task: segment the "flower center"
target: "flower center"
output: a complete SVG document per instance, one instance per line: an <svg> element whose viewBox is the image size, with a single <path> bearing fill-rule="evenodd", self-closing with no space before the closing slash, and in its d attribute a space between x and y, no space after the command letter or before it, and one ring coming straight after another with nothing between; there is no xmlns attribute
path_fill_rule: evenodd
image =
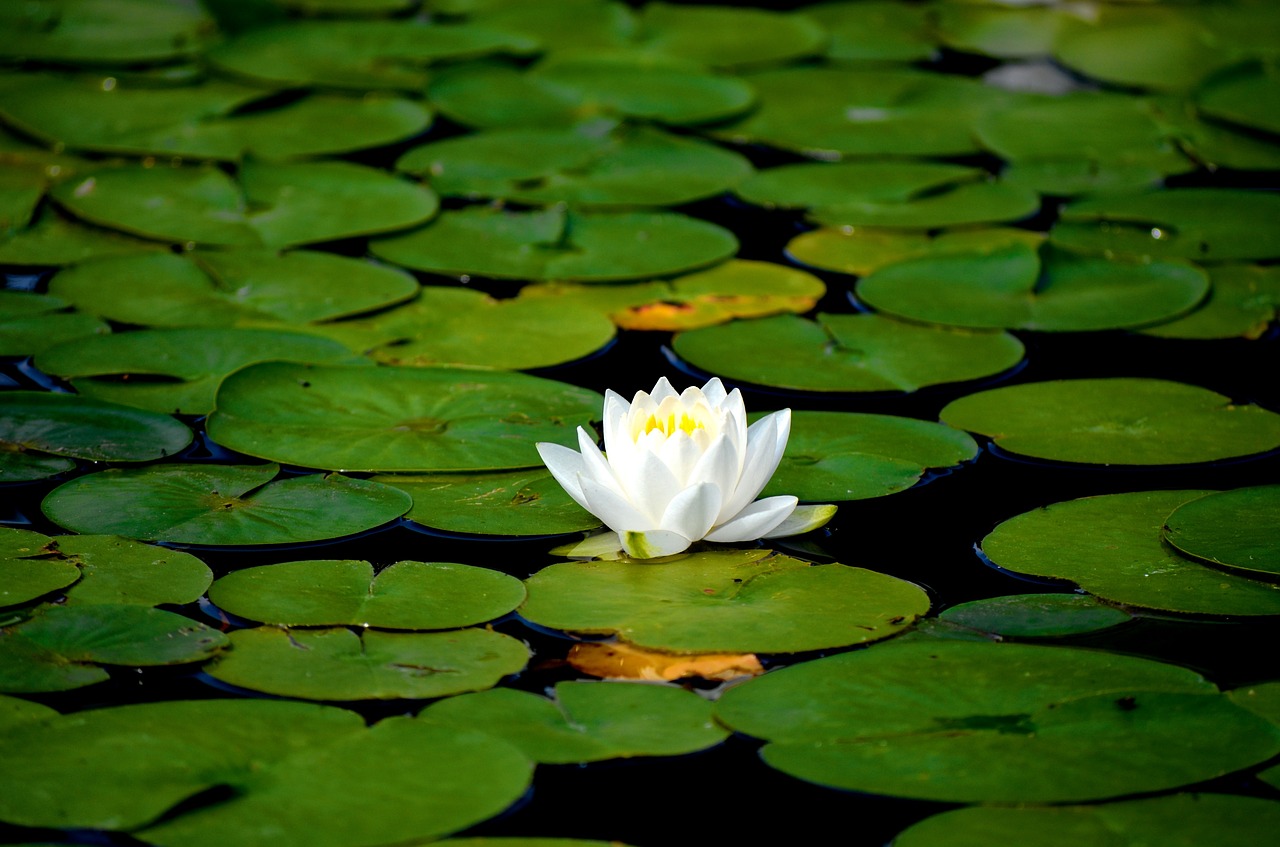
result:
<svg viewBox="0 0 1280 847"><path fill-rule="evenodd" d="M672 413L665 416L650 415L643 426L643 433L648 434L656 430L667 436L672 436L677 430L690 434L697 430L706 428L703 421L690 415L686 410L679 413Z"/></svg>

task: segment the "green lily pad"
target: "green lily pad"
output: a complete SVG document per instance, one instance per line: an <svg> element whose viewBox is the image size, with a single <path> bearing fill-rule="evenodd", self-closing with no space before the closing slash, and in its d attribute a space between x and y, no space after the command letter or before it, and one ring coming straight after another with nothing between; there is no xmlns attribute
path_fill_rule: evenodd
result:
<svg viewBox="0 0 1280 847"><path fill-rule="evenodd" d="M41 371L63 377L83 396L157 412L204 415L213 409L215 392L225 376L251 363L266 361L287 361L348 364L360 361L341 343L307 334L266 329L248 329L219 327L146 330L77 339L42 351L34 362Z"/></svg>
<svg viewBox="0 0 1280 847"><path fill-rule="evenodd" d="M474 628L426 633L389 633L367 628L360 635L347 628L289 630L271 626L232 632L230 650L205 670L213 678L244 688L283 696L332 701L409 698L420 699L433 698L494 687L503 677L522 670L530 657L528 647L517 639L489 630Z"/></svg>
<svg viewBox="0 0 1280 847"><path fill-rule="evenodd" d="M216 33L214 23L200 6L152 2L147 0L62 0L56 3L31 3L7 4L0 11L0 55L10 59L48 61L70 64L135 64L161 62L197 55Z"/></svg>
<svg viewBox="0 0 1280 847"><path fill-rule="evenodd" d="M90 176L56 186L50 194L65 208L86 221L154 239L208 245L281 247L386 232L419 224L434 216L439 202L429 189L347 161L288 164L249 161L241 168L239 185L217 168L155 167L127 166L101 169Z"/></svg>
<svg viewBox="0 0 1280 847"><path fill-rule="evenodd" d="M452 276L471 275L529 280L598 281L639 279L674 274L722 261L737 252L737 239L727 230L707 222L668 212L573 212L558 208L518 213L490 207L473 207L444 213L429 226L401 236L371 241L370 250L378 257L409 268Z"/></svg>
<svg viewBox="0 0 1280 847"><path fill-rule="evenodd" d="M37 213L32 225L6 239L0 239L0 264L20 266L59 266L72 264L98 257L147 253L165 249L164 245L109 230L82 224L66 217L49 206ZM39 329L31 330L33 337L39 337Z"/></svg>
<svg viewBox="0 0 1280 847"><path fill-rule="evenodd" d="M1072 581L1088 592L1115 604L1191 614L1254 616L1280 614L1280 585L1233 575L1186 558L1162 542L1163 523L1177 507L1212 492L1195 490L1174 490L1107 495L1062 502L1017 516L1002 523L980 543L982 551L994 564L1015 572Z"/></svg>
<svg viewBox="0 0 1280 847"><path fill-rule="evenodd" d="M912 487L930 467L948 467L977 457L978 445L965 433L938 424L897 416L839 412L793 411L791 433L779 467L763 492L764 496L791 494L804 501L819 502L862 499L886 495Z"/></svg>
<svg viewBox="0 0 1280 847"><path fill-rule="evenodd" d="M645 4L638 18L636 46L644 50L719 68L739 68L756 65L775 64L817 55L827 43L827 34L816 22L803 15L746 7L720 6L692 6L661 2Z"/></svg>
<svg viewBox="0 0 1280 847"><path fill-rule="evenodd" d="M935 37L930 17L937 12L930 8L881 0L862 0L858 2L826 2L805 8L804 14L822 25L830 35L825 57L836 62L911 62L931 59L936 52Z"/></svg>
<svg viewBox="0 0 1280 847"><path fill-rule="evenodd" d="M0 628L0 692L42 692L71 690L108 679L108 673L98 665L157 666L203 661L227 645L227 638L219 632L180 615L140 605L98 603L69 606L43 606L31 612L25 620Z"/></svg>
<svg viewBox="0 0 1280 847"><path fill-rule="evenodd" d="M822 228L801 234L790 241L785 249L790 259L805 265L852 275L865 276L884 266L911 259L968 252L987 254L1022 244L1035 250L1044 240L1043 234L1022 229L996 228L943 232L933 236L920 232L858 227L854 228Z"/></svg>
<svg viewBox="0 0 1280 847"><path fill-rule="evenodd" d="M1081 844L1160 844L1169 847L1188 847L1220 841L1235 843L1265 843L1280 824L1280 803L1262 798L1217 794L1178 794L1170 796L1124 801L1098 805L1034 808L975 807L950 811L925 819L898 834L893 841L894 847L975 847L995 843L1017 843L1032 847L1069 847Z"/></svg>
<svg viewBox="0 0 1280 847"><path fill-rule="evenodd" d="M369 562L349 560L321 560L282 563L239 570L220 578L208 593L211 601L229 613L252 620L287 626L371 626L387 629L432 630L466 627L495 619L515 609L526 595L520 580L500 572L461 564L405 561L380 570L376 576Z"/></svg>
<svg viewBox="0 0 1280 847"><path fill-rule="evenodd" d="M1039 638L1075 635L1107 629L1132 620L1133 616L1124 610L1103 604L1091 596L1076 594L1022 594L966 602L949 608L940 614L938 619L964 628L1005 638Z"/></svg>
<svg viewBox="0 0 1280 847"><path fill-rule="evenodd" d="M1264 334L1280 313L1280 267L1253 265L1218 265L1207 268L1212 284L1208 298L1195 311L1169 322L1142 329L1143 334L1168 338L1194 339L1257 338Z"/></svg>
<svg viewBox="0 0 1280 847"><path fill-rule="evenodd" d="M77 532L121 535L132 538L202 545L248 545L294 543L334 538L371 529L399 517L412 505L408 495L379 484L333 474L315 474L272 481L280 469L275 464L259 465L164 464L135 469L111 469L80 477L53 490L41 504L46 516L59 525Z"/></svg>
<svg viewBox="0 0 1280 847"><path fill-rule="evenodd" d="M221 81L199 81L193 85L149 84L144 80L109 77L68 77L45 74L16 74L0 77L0 113L8 123L57 148L129 155L167 155L237 161L247 155L278 159L342 153L394 143L425 131L431 122L431 113L419 103L402 98L382 97L353 98L315 94L259 109L258 105L273 93Z"/></svg>
<svg viewBox="0 0 1280 847"><path fill-rule="evenodd" d="M46 178L44 174L34 170L0 161L0 235L6 236L27 226L31 220L37 205L45 192Z"/></svg>
<svg viewBox="0 0 1280 847"><path fill-rule="evenodd" d="M1280 134L1280 81L1277 77L1277 68L1273 64L1251 63L1214 76L1202 86L1196 97L1197 106L1205 114L1253 129Z"/></svg>
<svg viewBox="0 0 1280 847"><path fill-rule="evenodd" d="M1227 696L1235 703L1270 721L1274 724L1280 725L1280 682L1271 682L1237 688L1227 692Z"/></svg>
<svg viewBox="0 0 1280 847"><path fill-rule="evenodd" d="M1011 106L1013 95L968 79L907 69L855 70L800 67L754 73L743 77L758 93L760 107L746 117L714 132L716 136L740 143L761 143L824 159L837 159L844 156L945 156L973 154L979 150L970 127L986 110Z"/></svg>
<svg viewBox="0 0 1280 847"><path fill-rule="evenodd" d="M1046 331L1091 331L1138 326L1166 320L1190 311L1206 296L1210 287L1208 274L1190 263L1178 261L1148 262L1097 259L1050 251L1042 257L1027 245L1014 245L999 251L911 259L883 267L858 282L857 297L878 311L903 319L978 329L1020 329Z"/></svg>
<svg viewBox="0 0 1280 847"><path fill-rule="evenodd" d="M1075 197L1084 195L1130 193L1158 188L1164 179L1164 173L1160 168L1140 163L1104 163L1083 159L1052 159L1048 160L1027 160L1010 164L1001 174L1001 180L1008 185L1026 187L1039 193L1059 197Z"/></svg>
<svg viewBox="0 0 1280 847"><path fill-rule="evenodd" d="M546 299L564 308L580 303L607 314L621 328L635 330L681 331L719 324L735 318L753 318L788 312L801 313L811 310L826 291L826 285L814 275L794 268L765 262L731 259L707 269L671 279L619 286L561 283L527 285L522 288L517 299Z"/></svg>
<svg viewBox="0 0 1280 847"><path fill-rule="evenodd" d="M1080 18L1075 15L1071 7L1062 8L1045 5L1016 6L1005 4L974 4L944 3L932 10L936 16L937 38L948 47L959 51L1007 59L1037 58L1051 54L1055 43L1074 27L1081 25Z"/></svg>
<svg viewBox="0 0 1280 847"><path fill-rule="evenodd" d="M207 422L208 433L218 443L243 453L309 467L380 471L478 471L542 466L534 445L542 440L568 445L576 444L576 426L586 426L602 407L603 399L593 391L521 374L475 369L318 366L266 363L241 370L223 382L216 409Z"/></svg>
<svg viewBox="0 0 1280 847"><path fill-rule="evenodd" d="M1091 800L1178 787L1244 768L1280 750L1280 732L1216 692L1214 687L1187 669L1134 657L1068 648L928 639L897 642L808 662L765 675L726 691L717 704L716 717L736 730L768 740L761 754L766 763L793 776L823 785L880 794L953 802L1046 803Z"/></svg>
<svg viewBox="0 0 1280 847"><path fill-rule="evenodd" d="M96 461L146 462L182 451L194 436L188 427L168 416L131 408L92 398L60 393L35 391L4 391L0 396L0 481L20 481L40 478L74 468L74 458ZM54 454L62 459L56 462L42 454Z"/></svg>
<svg viewBox="0 0 1280 847"><path fill-rule="evenodd" d="M523 35L464 24L427 23L409 20L296 21L252 30L209 50L206 57L217 69L264 84L282 87L320 86L361 90L389 88L418 92L428 83L427 66L435 63L502 53L527 54L537 49L537 42Z"/></svg>
<svg viewBox="0 0 1280 847"><path fill-rule="evenodd" d="M92 314L64 311L68 304L60 298L36 293L0 290L0 356L25 356L70 339L110 332L110 327Z"/></svg>
<svg viewBox="0 0 1280 847"><path fill-rule="evenodd" d="M46 706L19 698L0 695L0 733L6 732L10 729L20 724L33 723L59 716L56 711Z"/></svg>
<svg viewBox="0 0 1280 847"><path fill-rule="evenodd" d="M438 14L461 16L476 24L532 37L549 53L583 49L612 49L626 46L636 26L636 15L628 6L608 0L560 0L552 4L485 0L432 0L431 7Z"/></svg>
<svg viewBox="0 0 1280 847"><path fill-rule="evenodd" d="M709 143L643 127L625 127L603 136L556 129L518 129L496 130L434 142L409 151L396 162L397 169L427 178L432 188L442 195L472 198L500 198L533 205L563 202L579 208L621 206L669 206L687 203L724 192L753 172L750 163L742 156Z"/></svg>
<svg viewBox="0 0 1280 847"><path fill-rule="evenodd" d="M49 538L37 532L11 528L0 528L0 607L19 605L75 583L80 577L80 571L75 563L58 558L50 558L45 555Z"/></svg>
<svg viewBox="0 0 1280 847"><path fill-rule="evenodd" d="M587 305L531 299L494 299L479 291L459 287L425 286L414 301L368 318L331 323L314 330L383 364L402 365L460 364L509 369L528 369L555 365L587 356L611 342L616 329L609 319Z"/></svg>
<svg viewBox="0 0 1280 847"><path fill-rule="evenodd" d="M529 596L519 610L522 616L536 625L589 634L616 634L620 639L643 647L674 652L737 652L789 653L872 642L898 633L928 611L928 597L915 585L871 571L835 564L813 566L768 550L697 552L656 565L631 561L562 563L545 568L526 580Z"/></svg>
<svg viewBox="0 0 1280 847"><path fill-rule="evenodd" d="M1182 553L1248 576L1263 575L1280 575L1280 545L1277 541L1275 530L1280 513L1280 485L1243 488L1207 495L1179 506L1165 520L1164 539Z"/></svg>
<svg viewBox="0 0 1280 847"><path fill-rule="evenodd" d="M494 689L439 701L421 712L417 719L462 730L482 731L511 743L536 762L544 764L570 764L640 756L672 756L695 752L720 743L729 734L712 720L712 703L681 688L638 683L572 681L556 683L552 699L513 689Z"/></svg>
<svg viewBox="0 0 1280 847"><path fill-rule="evenodd" d="M87 312L125 323L159 327L230 326L242 323L272 323L301 324L325 321L382 308L411 298L419 290L415 279L403 272L368 262L325 253L299 250L285 253L254 248L188 253L180 256L168 253L100 259L65 269L50 279L49 289Z"/></svg>
<svg viewBox="0 0 1280 847"><path fill-rule="evenodd" d="M674 351L694 366L729 378L788 389L829 392L886 391L914 391L928 385L977 379L1011 368L1023 358L1023 345L1007 333L981 333L915 325L866 314L818 314L816 322L790 315L736 322L678 334L673 341Z"/></svg>
<svg viewBox="0 0 1280 847"><path fill-rule="evenodd" d="M999 447L1015 454L1059 461L1112 465L1164 465L1214 461L1259 453L1280 447L1280 415L1256 406L1232 404L1229 398L1197 386L1155 379L1111 378L1050 381L995 388L958 399L943 408L939 416L947 424L991 437Z"/></svg>
<svg viewBox="0 0 1280 847"><path fill-rule="evenodd" d="M1228 189L1190 188L1081 200L1064 207L1050 234L1053 242L1068 249L1096 254L1217 261L1280 258L1280 196L1271 192Z"/></svg>
<svg viewBox="0 0 1280 847"><path fill-rule="evenodd" d="M413 475L401 474L373 476L371 480L405 491L413 498L414 506L406 516L410 521L445 531L483 535L516 536L548 535L582 531L601 527L601 521L577 504L545 470L525 470L507 473Z"/></svg>

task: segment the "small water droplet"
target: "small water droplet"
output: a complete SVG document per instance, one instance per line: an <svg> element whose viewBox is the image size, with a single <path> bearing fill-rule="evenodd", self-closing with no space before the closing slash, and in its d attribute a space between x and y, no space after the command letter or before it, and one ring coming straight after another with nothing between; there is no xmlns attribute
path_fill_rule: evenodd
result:
<svg viewBox="0 0 1280 847"><path fill-rule="evenodd" d="M101 83L101 89L105 92L113 91L117 85L117 80L113 77L105 77Z"/></svg>
<svg viewBox="0 0 1280 847"><path fill-rule="evenodd" d="M1150 231L1151 237L1156 240L1163 240L1168 238L1169 234L1164 230L1158 227L1152 227Z"/></svg>

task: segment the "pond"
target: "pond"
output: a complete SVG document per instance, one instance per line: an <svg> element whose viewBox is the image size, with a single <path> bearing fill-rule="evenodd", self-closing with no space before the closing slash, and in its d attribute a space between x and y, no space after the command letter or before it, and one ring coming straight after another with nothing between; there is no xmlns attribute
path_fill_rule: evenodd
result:
<svg viewBox="0 0 1280 847"><path fill-rule="evenodd" d="M839 842L861 846L1265 843L1280 827L1280 327L1278 18L1266 3L850 2L727 6L582 0L43 0L0 13L0 761L0 843L132 845L520 845ZM611 391L640 411L667 380L692 403L622 420Z"/></svg>

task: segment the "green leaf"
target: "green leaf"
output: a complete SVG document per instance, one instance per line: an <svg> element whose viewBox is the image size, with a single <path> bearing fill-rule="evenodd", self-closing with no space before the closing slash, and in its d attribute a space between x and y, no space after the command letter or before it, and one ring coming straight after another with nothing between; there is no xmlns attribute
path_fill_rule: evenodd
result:
<svg viewBox="0 0 1280 847"><path fill-rule="evenodd" d="M70 339L109 332L111 327L91 314L61 311L68 304L60 298L34 293L0 290L0 356L25 356Z"/></svg>
<svg viewBox="0 0 1280 847"><path fill-rule="evenodd" d="M828 2L807 7L803 14L822 25L830 36L825 57L838 62L911 62L931 59L936 51L931 15L938 13L934 9L884 0L862 0L862 2Z"/></svg>
<svg viewBox="0 0 1280 847"><path fill-rule="evenodd" d="M0 263L19 266L58 266L72 264L98 257L154 252L165 249L163 245L120 233L81 224L62 215L49 207L37 213L34 223L29 227L0 242ZM84 334L95 331L105 331L105 324L93 320L93 328L77 333ZM41 339L41 330L26 329L32 339ZM88 316L76 315L76 320L83 322L89 320ZM33 345L18 352L25 353L37 348ZM58 332L67 332L59 327Z"/></svg>
<svg viewBox="0 0 1280 847"><path fill-rule="evenodd" d="M4 413L0 421L0 479L8 479L6 457L36 451L92 461L146 462L181 452L193 439L192 431L185 425L166 415L140 410L93 398L61 393L33 391L5 391L0 396L0 406Z"/></svg>
<svg viewBox="0 0 1280 847"><path fill-rule="evenodd" d="M0 55L13 59L96 65L106 63L126 65L169 61L198 54L216 33L213 22L198 5L158 3L148 0L61 0L55 3L7 4L0 11Z"/></svg>
<svg viewBox="0 0 1280 847"><path fill-rule="evenodd" d="M1174 320L1142 329L1143 334L1167 338L1196 339L1219 339L1239 337L1254 339L1260 337L1276 318L1280 303L1280 267L1253 265L1216 265L1208 269L1212 285L1208 298L1195 311Z"/></svg>
<svg viewBox="0 0 1280 847"><path fill-rule="evenodd" d="M1274 529L1280 514L1280 485L1243 488L1207 495L1179 506L1165 520L1164 539L1185 555L1206 561L1247 576L1280 575L1280 548L1277 544Z"/></svg>
<svg viewBox="0 0 1280 847"><path fill-rule="evenodd" d="M1277 68L1274 64L1251 63L1214 76L1203 85L1196 96L1196 104L1204 114L1250 128L1280 134L1280 81L1277 77Z"/></svg>
<svg viewBox="0 0 1280 847"><path fill-rule="evenodd" d="M798 235L787 244L786 252L792 260L805 265L852 275L865 276L880 268L900 261L969 252L983 255L1020 245L1035 249L1045 240L1043 234L1022 229L996 228L942 232L930 237L927 233L859 227L855 228L822 228Z"/></svg>
<svg viewBox="0 0 1280 847"><path fill-rule="evenodd" d="M714 6L688 6L662 2L645 4L640 14L637 29L637 46L644 50L719 68L730 68L781 63L818 55L826 44L827 36L822 27L806 16L748 7Z"/></svg>
<svg viewBox="0 0 1280 847"><path fill-rule="evenodd" d="M1078 594L1021 594L971 601L953 606L940 613L938 619L964 628L1005 638L1038 638L1076 635L1110 628L1132 620L1133 616L1124 610L1102 604L1092 597Z"/></svg>
<svg viewBox="0 0 1280 847"><path fill-rule="evenodd" d="M38 537L44 540L37 546L33 540L22 545L31 548L6 561L6 565L24 565L28 568L44 567L65 573L67 568L74 569L77 582L65 591L64 605L107 604L148 606L193 603L201 597L212 581L212 574L202 561L190 554L111 536L76 536ZM19 530L4 530L5 537Z"/></svg>
<svg viewBox="0 0 1280 847"><path fill-rule="evenodd" d="M0 608L26 603L76 582L81 576L76 563L46 556L49 537L36 532L5 527L0 529Z"/></svg>

